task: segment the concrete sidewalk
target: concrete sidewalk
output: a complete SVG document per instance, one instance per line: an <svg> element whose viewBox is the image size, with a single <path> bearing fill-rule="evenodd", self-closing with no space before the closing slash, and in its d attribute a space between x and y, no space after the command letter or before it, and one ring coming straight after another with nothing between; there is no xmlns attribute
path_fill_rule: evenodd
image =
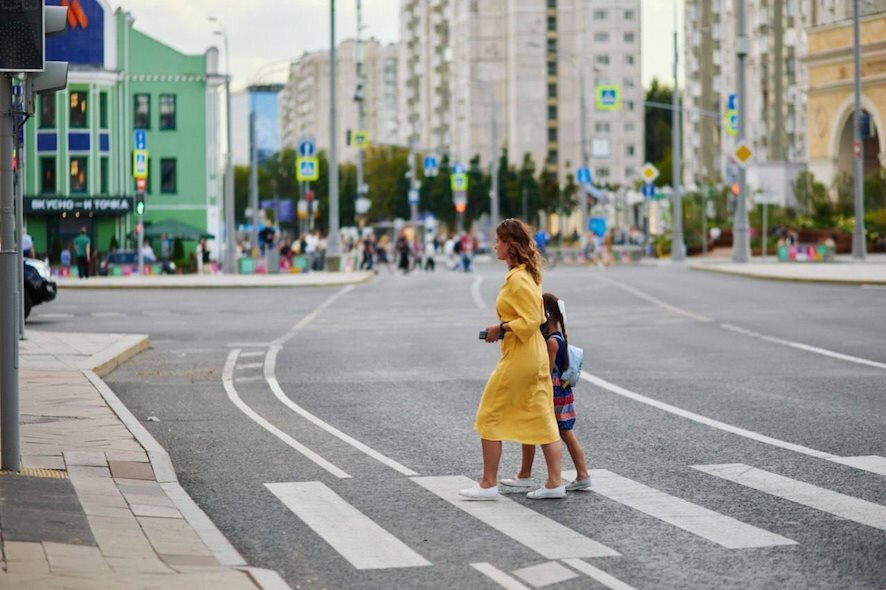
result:
<svg viewBox="0 0 886 590"><path fill-rule="evenodd" d="M863 285L886 285L886 255L876 254L868 256L864 262L856 262L848 257L840 256L835 262L779 262L773 258L763 261L756 258L745 264L737 264L728 259L697 259L689 262L689 269L700 271L724 273L760 279L802 282L812 282Z"/></svg>
<svg viewBox="0 0 886 590"><path fill-rule="evenodd" d="M373 272L364 271L329 273L320 271L302 274L204 275L161 275L118 277L92 277L81 279L68 277L56 279L59 289L137 289L204 288L323 287L342 286L366 282L374 276Z"/></svg>
<svg viewBox="0 0 886 590"><path fill-rule="evenodd" d="M74 588L78 589L199 588L230 589L289 588L276 572L248 567L244 560L180 486L167 454L100 378L124 361L150 345L147 336L103 334L64 334L28 330L28 339L20 343L20 384L22 471L15 473L0 473L0 588Z"/></svg>

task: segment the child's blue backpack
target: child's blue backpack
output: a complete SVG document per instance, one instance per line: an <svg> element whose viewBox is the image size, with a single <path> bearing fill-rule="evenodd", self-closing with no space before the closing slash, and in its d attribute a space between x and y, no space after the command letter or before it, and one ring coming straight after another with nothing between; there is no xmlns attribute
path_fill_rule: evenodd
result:
<svg viewBox="0 0 886 590"><path fill-rule="evenodd" d="M560 378L561 382L570 387L576 387L580 378L583 362L583 349L570 344L567 345L568 364L568 368L560 374ZM562 341L562 337L554 336Z"/></svg>

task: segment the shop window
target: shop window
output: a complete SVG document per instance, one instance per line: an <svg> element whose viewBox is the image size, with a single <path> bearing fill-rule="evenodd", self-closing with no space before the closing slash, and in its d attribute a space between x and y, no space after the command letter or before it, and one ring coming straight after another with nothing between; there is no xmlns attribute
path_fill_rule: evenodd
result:
<svg viewBox="0 0 886 590"><path fill-rule="evenodd" d="M162 130L172 130L176 129L176 95L160 95L160 115L159 128Z"/></svg>
<svg viewBox="0 0 886 590"><path fill-rule="evenodd" d="M177 191L177 160L172 158L161 159L161 181L160 192L165 194L176 193Z"/></svg>
<svg viewBox="0 0 886 590"><path fill-rule="evenodd" d="M135 129L150 129L150 95L146 94L136 94L134 97L134 119L133 124Z"/></svg>
<svg viewBox="0 0 886 590"><path fill-rule="evenodd" d="M40 96L41 109L40 110L40 128L56 128L56 94L52 93Z"/></svg>
<svg viewBox="0 0 886 590"><path fill-rule="evenodd" d="M70 192L73 194L82 194L87 192L88 188L87 165L88 159L85 157L72 157L70 161Z"/></svg>
<svg viewBox="0 0 886 590"><path fill-rule="evenodd" d="M108 92L101 92L99 95L99 109L100 129L108 129Z"/></svg>
<svg viewBox="0 0 886 590"><path fill-rule="evenodd" d="M52 194L56 193L56 157L44 157L40 158L41 178L41 193L46 194Z"/></svg>
<svg viewBox="0 0 886 590"><path fill-rule="evenodd" d="M88 125L87 98L87 93L75 91L69 94L70 109L69 112L69 122L71 128L86 128Z"/></svg>
<svg viewBox="0 0 886 590"><path fill-rule="evenodd" d="M109 194L109 157L102 157L100 160L100 194L105 195Z"/></svg>

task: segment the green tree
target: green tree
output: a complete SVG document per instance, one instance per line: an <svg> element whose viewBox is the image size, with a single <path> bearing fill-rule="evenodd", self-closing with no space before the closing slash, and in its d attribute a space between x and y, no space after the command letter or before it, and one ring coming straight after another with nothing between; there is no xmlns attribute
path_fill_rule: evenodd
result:
<svg viewBox="0 0 886 590"><path fill-rule="evenodd" d="M469 162L467 174L468 174L469 182L467 193L467 206L465 214L465 223L466 227L470 227L471 222L479 218L482 214L490 212L490 198L491 180L489 174L480 166L480 155L475 155Z"/></svg>
<svg viewBox="0 0 886 590"><path fill-rule="evenodd" d="M431 177L423 177L420 198L420 206L422 210L429 211L442 223L446 225L450 230L454 229L456 214L454 207L450 176L451 170L449 156L444 156L439 163L438 175Z"/></svg>
<svg viewBox="0 0 886 590"><path fill-rule="evenodd" d="M660 108L645 108L645 159L656 166L661 173L656 184L662 186L671 184L672 176L672 116L671 111ZM673 89L660 83L657 79L653 79L651 84L646 94L646 101L671 104L673 97Z"/></svg>
<svg viewBox="0 0 886 590"><path fill-rule="evenodd" d="M408 201L409 180L406 175L409 169L408 160L408 149L397 147L372 146L366 149L364 163L364 171L365 181L369 186L367 197L372 203L367 217L374 220L385 219L389 220L397 217L408 218L410 213Z"/></svg>

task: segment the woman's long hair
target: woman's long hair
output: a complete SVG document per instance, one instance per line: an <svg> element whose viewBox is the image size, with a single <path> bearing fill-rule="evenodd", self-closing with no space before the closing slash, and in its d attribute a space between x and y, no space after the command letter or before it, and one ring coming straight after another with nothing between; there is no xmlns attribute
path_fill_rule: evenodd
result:
<svg viewBox="0 0 886 590"><path fill-rule="evenodd" d="M551 292L545 292L542 296L546 318L552 319L559 325L560 331L563 337L564 344L568 346L568 337L565 324L565 318L563 312L560 307L559 298ZM569 361L568 354L563 354L563 366L559 367L561 373L569 368ZM545 334L546 339L549 334Z"/></svg>
<svg viewBox="0 0 886 590"><path fill-rule="evenodd" d="M510 218L502 221L496 228L496 235L498 239L508 244L508 254L509 260L513 266L524 264L537 285L541 284L541 274L542 260L531 234L530 229L522 220Z"/></svg>

